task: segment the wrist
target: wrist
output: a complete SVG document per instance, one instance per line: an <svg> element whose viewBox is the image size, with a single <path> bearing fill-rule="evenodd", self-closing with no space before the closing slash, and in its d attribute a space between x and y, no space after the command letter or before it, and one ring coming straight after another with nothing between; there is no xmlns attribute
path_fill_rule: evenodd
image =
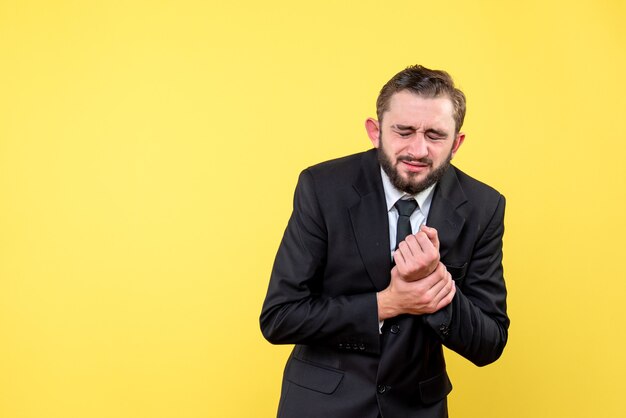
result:
<svg viewBox="0 0 626 418"><path fill-rule="evenodd" d="M388 288L376 293L378 310L378 317L379 321L383 321L387 319L391 318L397 315L390 301L390 293Z"/></svg>

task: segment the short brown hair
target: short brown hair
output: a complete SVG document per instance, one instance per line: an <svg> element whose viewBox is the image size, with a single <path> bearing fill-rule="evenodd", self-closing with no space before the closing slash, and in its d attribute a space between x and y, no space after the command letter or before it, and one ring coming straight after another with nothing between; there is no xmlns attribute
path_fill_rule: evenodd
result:
<svg viewBox="0 0 626 418"><path fill-rule="evenodd" d="M431 98L446 96L452 101L453 107L453 117L455 121L456 129L457 134L460 130L464 120L466 108L466 99L464 93L455 87L453 79L447 72L439 70L431 70L420 65L408 66L405 70L398 73L384 85L379 94L377 101L377 116L379 121L382 121L384 112L388 110L389 102L392 95L398 92L406 90L424 97Z"/></svg>

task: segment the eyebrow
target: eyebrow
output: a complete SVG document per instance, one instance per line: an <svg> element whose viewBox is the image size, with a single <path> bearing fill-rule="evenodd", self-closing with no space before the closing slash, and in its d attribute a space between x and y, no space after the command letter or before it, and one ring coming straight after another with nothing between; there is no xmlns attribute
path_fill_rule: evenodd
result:
<svg viewBox="0 0 626 418"><path fill-rule="evenodd" d="M391 126L391 128L403 131L416 131L418 130L414 127L409 125L406 125L396 124ZM448 133L444 131L432 128L430 128L425 131L425 133L433 133L439 136L448 136Z"/></svg>
<svg viewBox="0 0 626 418"><path fill-rule="evenodd" d="M403 125L398 124L390 126L395 129L402 130L416 130L415 127L408 125Z"/></svg>

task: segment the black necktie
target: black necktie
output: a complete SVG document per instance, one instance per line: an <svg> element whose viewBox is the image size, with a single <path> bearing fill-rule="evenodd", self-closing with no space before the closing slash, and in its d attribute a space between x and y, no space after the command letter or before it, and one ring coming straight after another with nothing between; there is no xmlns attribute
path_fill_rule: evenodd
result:
<svg viewBox="0 0 626 418"><path fill-rule="evenodd" d="M395 248L397 249L400 242L402 242L406 237L412 233L412 230L410 220L411 215L417 207L417 203L414 199L404 200L401 199L396 202L394 206L395 206L399 214L397 225L396 246Z"/></svg>

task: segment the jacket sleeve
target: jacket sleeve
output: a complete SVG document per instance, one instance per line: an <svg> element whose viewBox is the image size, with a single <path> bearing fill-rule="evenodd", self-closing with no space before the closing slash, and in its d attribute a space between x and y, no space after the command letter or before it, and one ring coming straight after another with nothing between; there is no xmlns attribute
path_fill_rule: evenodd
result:
<svg viewBox="0 0 626 418"><path fill-rule="evenodd" d="M300 175L295 194L293 211L278 250L272 271L269 286L260 317L260 324L263 335L270 342L276 344L320 344L366 352L379 352L377 305L375 292L334 296L330 296L324 292L325 270L328 257L328 224L325 220L317 195L315 181L310 171L306 170Z"/></svg>
<svg viewBox="0 0 626 418"><path fill-rule="evenodd" d="M500 357L506 344L508 336L509 319L506 312L506 289L503 276L502 257L502 241L504 229L505 198L500 195L495 209L476 244L471 258L468 263L467 271L463 279L463 284L457 287L456 293L451 304L437 312L424 317L425 322L432 328L446 346L479 366L487 365Z"/></svg>

